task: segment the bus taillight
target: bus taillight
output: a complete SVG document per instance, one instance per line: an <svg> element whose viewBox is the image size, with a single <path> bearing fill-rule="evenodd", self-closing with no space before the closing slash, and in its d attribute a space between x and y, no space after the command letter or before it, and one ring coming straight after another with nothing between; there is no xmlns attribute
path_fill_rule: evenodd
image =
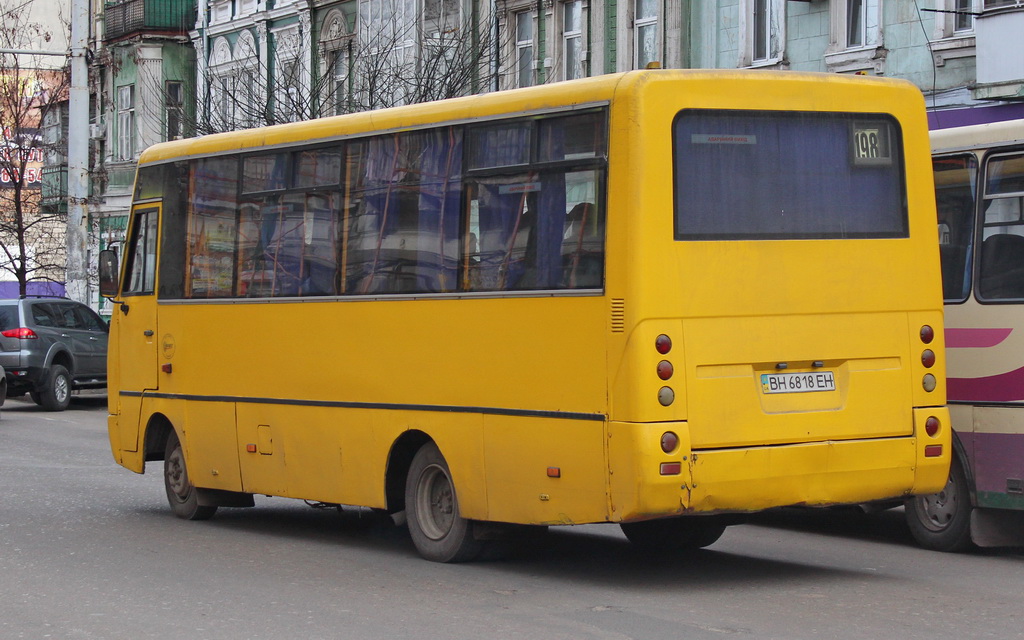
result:
<svg viewBox="0 0 1024 640"><path fill-rule="evenodd" d="M926 368L930 368L935 365L936 359L935 352L930 349L926 349L922 352L921 359L922 364Z"/></svg>
<svg viewBox="0 0 1024 640"><path fill-rule="evenodd" d="M660 441L663 452L667 454L673 453L679 447L679 440L678 435L673 432L669 431L663 434Z"/></svg>
<svg viewBox="0 0 1024 640"><path fill-rule="evenodd" d="M671 350L672 346L672 342L670 338L666 334L661 334L656 338L655 345L658 352L663 355L667 354Z"/></svg>
<svg viewBox="0 0 1024 640"><path fill-rule="evenodd" d="M661 360L657 366L657 374L661 380L667 380L671 378L674 372L674 367L668 360Z"/></svg>
<svg viewBox="0 0 1024 640"><path fill-rule="evenodd" d="M934 331L932 327L928 325L923 325L920 330L920 338L923 343L928 344L932 342L934 338Z"/></svg>
<svg viewBox="0 0 1024 640"><path fill-rule="evenodd" d="M928 436L934 437L937 435L940 425L939 419L931 415L925 422L925 431Z"/></svg>

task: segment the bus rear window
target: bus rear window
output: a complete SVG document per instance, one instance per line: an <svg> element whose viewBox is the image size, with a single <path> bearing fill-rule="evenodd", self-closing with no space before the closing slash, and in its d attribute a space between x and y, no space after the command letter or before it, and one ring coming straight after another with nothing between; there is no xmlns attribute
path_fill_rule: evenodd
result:
<svg viewBox="0 0 1024 640"><path fill-rule="evenodd" d="M683 110L673 124L675 231L676 240L883 238L907 237L908 229L900 130L894 119L886 115L803 112L764 112L725 110Z"/></svg>

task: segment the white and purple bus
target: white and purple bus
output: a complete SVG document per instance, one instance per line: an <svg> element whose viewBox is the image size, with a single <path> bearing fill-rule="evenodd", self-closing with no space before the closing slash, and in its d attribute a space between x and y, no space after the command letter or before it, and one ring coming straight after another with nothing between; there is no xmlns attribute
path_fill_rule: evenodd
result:
<svg viewBox="0 0 1024 640"><path fill-rule="evenodd" d="M949 406L955 435L950 477L943 492L909 499L906 511L911 531L922 546L943 551L961 550L973 543L985 547L1024 544L1024 119L934 131L931 135L944 292Z"/></svg>

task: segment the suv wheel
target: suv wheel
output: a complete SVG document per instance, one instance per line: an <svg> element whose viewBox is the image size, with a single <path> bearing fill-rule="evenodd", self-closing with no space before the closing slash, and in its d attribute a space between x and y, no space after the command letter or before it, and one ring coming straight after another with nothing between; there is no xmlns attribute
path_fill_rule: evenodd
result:
<svg viewBox="0 0 1024 640"><path fill-rule="evenodd" d="M48 411L63 411L69 406L70 402L72 384L69 372L63 365L55 364L51 370L50 382L47 386L40 394L41 406Z"/></svg>

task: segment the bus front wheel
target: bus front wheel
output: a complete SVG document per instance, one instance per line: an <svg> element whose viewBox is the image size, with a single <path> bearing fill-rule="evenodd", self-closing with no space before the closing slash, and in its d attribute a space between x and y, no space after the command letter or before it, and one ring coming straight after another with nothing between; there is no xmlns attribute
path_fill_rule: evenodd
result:
<svg viewBox="0 0 1024 640"><path fill-rule="evenodd" d="M479 555L484 543L475 539L472 521L461 517L456 493L447 462L435 444L427 442L414 456L407 479L405 492L406 512L409 531L414 544L421 555L428 560L439 562L459 562L472 560Z"/></svg>
<svg viewBox="0 0 1024 640"><path fill-rule="evenodd" d="M707 518L695 517L678 517L628 523L620 523L620 527L627 538L633 545L641 549L651 551L674 551L704 548L716 542L724 532L726 525Z"/></svg>
<svg viewBox="0 0 1024 640"><path fill-rule="evenodd" d="M181 444L177 435L172 431L166 446L164 462L164 480L167 497L173 513L180 518L191 520L205 520L211 518L217 510L217 506L205 506L199 505L197 491L189 478Z"/></svg>
<svg viewBox="0 0 1024 640"><path fill-rule="evenodd" d="M939 493L912 497L905 502L905 512L908 525L913 536L922 547L933 550L951 552L964 550L971 545L970 530L970 523L972 507L967 477L959 456L953 455L946 485Z"/></svg>

